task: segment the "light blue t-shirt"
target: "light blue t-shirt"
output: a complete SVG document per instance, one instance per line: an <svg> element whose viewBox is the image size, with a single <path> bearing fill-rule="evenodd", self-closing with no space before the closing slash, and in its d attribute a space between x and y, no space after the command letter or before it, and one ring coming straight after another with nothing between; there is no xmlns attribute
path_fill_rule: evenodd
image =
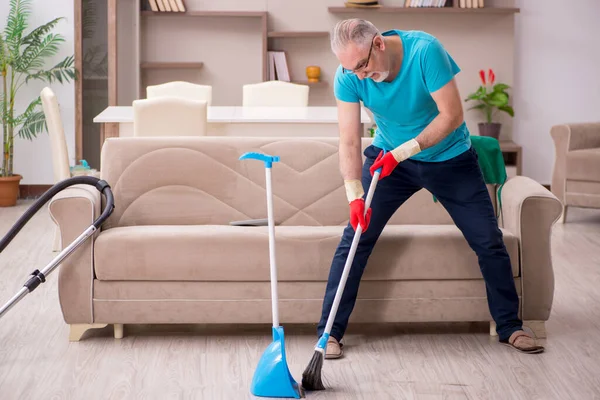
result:
<svg viewBox="0 0 600 400"><path fill-rule="evenodd" d="M363 101L364 106L372 111L377 127L373 144L388 151L419 135L439 113L437 106L430 93L438 90L451 80L460 70L452 58L434 36L420 31L391 30L381 33L385 36L398 34L402 41L404 54L400 71L392 82L376 82L368 78L361 80L354 74L343 74L341 64L335 73L334 94L339 100L349 102ZM437 144L414 155L411 159L425 161L442 161L455 157L471 147L469 132L464 121L460 126Z"/></svg>

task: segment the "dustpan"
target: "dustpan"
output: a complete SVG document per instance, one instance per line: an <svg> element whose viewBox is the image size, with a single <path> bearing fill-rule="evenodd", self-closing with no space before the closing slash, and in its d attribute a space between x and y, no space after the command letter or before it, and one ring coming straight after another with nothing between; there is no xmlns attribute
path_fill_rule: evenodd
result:
<svg viewBox="0 0 600 400"><path fill-rule="evenodd" d="M302 397L302 389L292 376L287 365L285 349L284 331L282 326L272 327L273 335L273 342L267 347L258 363L251 385L251 391L253 395L263 397L298 398Z"/></svg>
<svg viewBox="0 0 600 400"><path fill-rule="evenodd" d="M257 365L251 385L251 393L256 396L278 398L303 398L301 386L295 381L290 372L287 364L285 348L284 329L279 325L277 283L277 274L275 254L274 223L272 197L271 172L273 162L278 162L280 157L252 152L241 155L240 159L256 159L264 162L266 173L266 183L269 239L270 269L273 325L272 329L273 341L264 351Z"/></svg>

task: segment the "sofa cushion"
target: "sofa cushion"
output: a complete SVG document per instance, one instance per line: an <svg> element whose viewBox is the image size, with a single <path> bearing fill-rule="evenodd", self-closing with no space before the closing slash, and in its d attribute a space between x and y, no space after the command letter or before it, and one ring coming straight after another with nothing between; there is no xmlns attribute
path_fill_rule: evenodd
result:
<svg viewBox="0 0 600 400"><path fill-rule="evenodd" d="M567 153L567 168L566 175L567 179L586 181L600 182L600 148L593 148L591 149L575 150Z"/></svg>
<svg viewBox="0 0 600 400"><path fill-rule="evenodd" d="M225 225L195 226L139 226L115 228L104 231L96 238L94 257L96 277L101 280L182 281L269 281L269 269L268 227L237 227ZM476 256L458 229L452 225L387 225L373 251L363 277L364 280L453 279L481 279L481 274ZM279 281L327 281L331 260L343 230L341 226L276 226L276 260ZM513 276L518 276L519 267L518 238L503 230L505 240L512 262Z"/></svg>

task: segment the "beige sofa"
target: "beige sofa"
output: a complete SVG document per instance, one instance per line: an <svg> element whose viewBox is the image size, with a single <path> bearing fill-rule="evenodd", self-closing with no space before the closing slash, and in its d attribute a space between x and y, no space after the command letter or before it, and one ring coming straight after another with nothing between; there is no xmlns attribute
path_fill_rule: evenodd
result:
<svg viewBox="0 0 600 400"><path fill-rule="evenodd" d="M563 222L566 222L567 210L569 206L588 208L600 208L600 122L595 123L577 123L556 125L551 128L551 134L555 147L555 161L552 178L551 190L564 205Z"/></svg>
<svg viewBox="0 0 600 400"><path fill-rule="evenodd" d="M102 177L108 181L115 194L115 210L100 232L61 264L59 276L60 303L65 321L71 325L71 340L79 340L86 329L114 324L116 337L123 337L123 324L178 323L271 323L268 236L267 228L230 226L231 221L266 217L264 164L254 160L237 160L243 152L258 151L282 157L273 167L273 181L281 323L317 323L331 260L348 217L348 207L338 165L337 138L281 138L181 137L177 138L109 138L102 149ZM433 202L431 194L421 190L399 209L383 232L366 269L351 322L490 321L484 285L476 257L441 205ZM505 241L511 257L516 285L522 301L522 316L541 337L552 307L554 285L550 243L551 228L561 213L561 205L554 195L541 185L523 176L510 179L502 190L503 212L501 219ZM57 195L49 205L51 216L59 223L63 243L69 243L97 217L101 209L99 193L92 187L72 187ZM488 187L495 200L495 186ZM363 138L364 148L372 139Z"/></svg>

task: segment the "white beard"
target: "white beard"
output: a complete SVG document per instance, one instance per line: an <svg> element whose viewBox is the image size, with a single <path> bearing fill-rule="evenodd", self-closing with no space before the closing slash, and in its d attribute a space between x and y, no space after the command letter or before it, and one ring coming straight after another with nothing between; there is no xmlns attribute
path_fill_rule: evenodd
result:
<svg viewBox="0 0 600 400"><path fill-rule="evenodd" d="M379 83L384 81L388 76L389 75L389 71L373 71L375 72L371 72L368 76L368 78L370 78L374 81ZM379 75L377 79L373 78L373 74L375 74L375 73Z"/></svg>

